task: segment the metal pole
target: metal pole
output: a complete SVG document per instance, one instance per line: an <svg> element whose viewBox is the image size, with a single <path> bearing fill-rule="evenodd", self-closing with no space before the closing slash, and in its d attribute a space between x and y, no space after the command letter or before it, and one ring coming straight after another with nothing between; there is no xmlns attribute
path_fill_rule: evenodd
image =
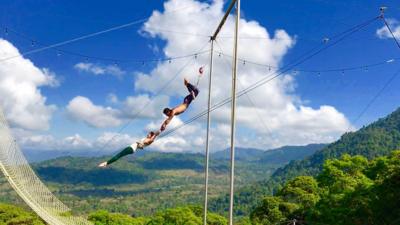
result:
<svg viewBox="0 0 400 225"><path fill-rule="evenodd" d="M235 149L235 123L236 101L236 89L237 69L237 65L238 61L237 56L238 48L237 50L238 44L238 34L240 18L240 0L237 0L236 4L236 21L235 25L234 44L234 59L232 73L232 98L231 121L231 162L230 185L230 196L229 219L229 225L233 225L233 211L234 191L234 171Z"/></svg>
<svg viewBox="0 0 400 225"><path fill-rule="evenodd" d="M210 133L210 126L211 118L210 114L211 102L212 80L213 59L213 53L214 41L215 40L211 39L211 47L210 60L209 81L208 102L207 123L206 147L206 152L205 173L205 189L204 204L204 208L203 225L207 225L207 217L208 197L208 187L209 157L209 143L210 137L209 139Z"/></svg>
<svg viewBox="0 0 400 225"><path fill-rule="evenodd" d="M226 21L227 18L234 5L236 2L236 0L232 0L222 19L220 22L220 23L214 33L211 37L211 40L215 40L218 34Z"/></svg>

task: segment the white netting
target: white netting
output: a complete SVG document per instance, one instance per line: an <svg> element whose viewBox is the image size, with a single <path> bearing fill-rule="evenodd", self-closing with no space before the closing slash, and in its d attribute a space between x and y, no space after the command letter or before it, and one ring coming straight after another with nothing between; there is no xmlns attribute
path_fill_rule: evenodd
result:
<svg viewBox="0 0 400 225"><path fill-rule="evenodd" d="M63 224L76 224L80 225L93 224L83 218L78 216L73 216L70 209L54 196L46 186L40 180L32 169L19 148L15 140L12 136L6 120L0 107L0 168L3 173L13 188L24 201L44 220L48 223L56 225Z"/></svg>

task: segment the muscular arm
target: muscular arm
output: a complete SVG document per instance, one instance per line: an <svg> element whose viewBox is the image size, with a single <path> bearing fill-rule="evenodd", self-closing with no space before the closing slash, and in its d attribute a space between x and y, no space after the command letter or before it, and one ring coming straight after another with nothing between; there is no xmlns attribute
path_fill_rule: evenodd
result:
<svg viewBox="0 0 400 225"><path fill-rule="evenodd" d="M150 139L152 143L160 133L160 131L158 131L154 132L154 134Z"/></svg>
<svg viewBox="0 0 400 225"><path fill-rule="evenodd" d="M171 116L166 119L165 120L162 125L160 129L162 131L164 131L165 130L167 125L169 124L172 119L174 115Z"/></svg>

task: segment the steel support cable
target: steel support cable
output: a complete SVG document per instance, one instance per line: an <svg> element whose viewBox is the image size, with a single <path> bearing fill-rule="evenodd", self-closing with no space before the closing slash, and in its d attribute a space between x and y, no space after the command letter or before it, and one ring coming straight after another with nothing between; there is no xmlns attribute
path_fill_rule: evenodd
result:
<svg viewBox="0 0 400 225"><path fill-rule="evenodd" d="M112 27L107 29L92 33L81 36L71 39L53 44L36 49L24 52L18 55L11 56L6 58L0 59L0 62L6 61L15 58L28 55L42 51L49 49L54 48L86 39L103 34L121 29L134 25L147 21L150 17L146 17L146 18L139 19L128 23ZM167 13L168 14L172 14L179 11L189 8L193 7L194 6L187 6L172 11Z"/></svg>
<svg viewBox="0 0 400 225"><path fill-rule="evenodd" d="M352 71L356 70L365 69L376 67L390 63L396 60L399 60L400 58L393 58L385 60L379 62L361 65L344 67L339 68L325 69L317 70L319 69L293 69L294 71L299 72L317 73L334 72ZM268 65L241 58L240 61L245 64L250 64L262 67L264 67L272 69L279 69L279 67ZM221 51L219 52L217 52L217 53L227 57L232 57L232 56Z"/></svg>
<svg viewBox="0 0 400 225"><path fill-rule="evenodd" d="M115 63L131 63L144 64L154 62L160 62L171 61L179 59L187 58L208 53L207 51L198 52L180 56L168 57L149 59L128 59L112 58L95 56L87 55L70 51L54 48L56 49L50 49L57 52L61 52L67 54L80 57L82 58L94 60L107 61ZM296 69L293 71L300 72L320 73L331 72L336 72L353 71L355 70L372 68L386 64L392 60L396 60L400 59L399 57L375 63L368 64L357 66L339 68L327 69L323 70L311 69ZM261 67L265 67L271 69L279 69L278 67L260 63L249 60L243 58L239 58L239 61L248 64L256 65ZM11 29L7 29L11 32L28 40L32 40L29 38L24 35L19 33ZM233 57L232 56L221 51L216 53L229 57ZM44 45L43 43L34 41L40 45Z"/></svg>
<svg viewBox="0 0 400 225"><path fill-rule="evenodd" d="M389 31L392 36L394 40L397 45L397 46L400 50L400 44L393 32L386 20L384 16L382 14L381 18L383 19L385 25Z"/></svg>
<svg viewBox="0 0 400 225"><path fill-rule="evenodd" d="M378 90L378 91L365 106L360 112L357 116L353 121L352 124L354 124L358 122L358 121L366 112L371 106L386 89L400 73L400 69L399 69L388 79L382 87L382 88ZM349 132L351 128L351 124L347 129L346 132Z"/></svg>
<svg viewBox="0 0 400 225"><path fill-rule="evenodd" d="M264 84L263 82L268 82L278 77L291 70L297 66L301 64L322 52L323 51L337 44L342 41L346 38L364 27L377 20L380 17L374 17L374 18L354 27L351 28L345 31L346 32L341 32L340 35L336 35L332 37L332 39L337 38L339 38L337 40L332 43L332 41L327 44L322 46L322 48L319 47L321 46L317 46L306 53L293 62L287 65L283 70L277 71L274 72L271 77L267 77L262 79L258 81L246 88L246 90L242 90L245 92L249 90L251 90L260 86Z"/></svg>
<svg viewBox="0 0 400 225"><path fill-rule="evenodd" d="M138 118L143 111L149 106L152 101L153 100L148 100L146 104L136 113L133 116L127 123L118 130L117 134L116 134L109 140L103 146L103 147L99 149L102 150L106 148L110 142L114 140L117 136L121 134L121 132L127 128L134 120ZM194 59L195 58L190 58L174 75L171 79L170 79L159 89L157 91L153 96L157 96L161 94L183 71ZM201 47L199 52L203 51L204 49L208 44L208 42L203 46Z"/></svg>
<svg viewBox="0 0 400 225"><path fill-rule="evenodd" d="M329 37L326 42L330 42L329 41L352 31L355 29L359 30L367 24L367 25L372 22L382 17L380 16L376 16L378 17L375 17L362 23L352 27L344 31ZM360 67L357 68L353 67L349 67L347 68L338 69L318 70L298 70L296 71L305 72L330 72L346 70L350 70L359 69ZM240 61L257 65L262 66L278 69L280 68L278 67L273 67L270 65L263 64L244 59L239 59ZM382 63L377 63L375 64L371 64L371 66L375 66L377 64L384 64ZM225 55L231 57L233 57L230 55ZM313 49L309 51L311 52L314 50ZM367 66L369 65L364 65Z"/></svg>
<svg viewBox="0 0 400 225"><path fill-rule="evenodd" d="M307 56L299 61L290 66L291 68L285 69L280 72L274 76L273 77L264 79L257 82L244 90L240 95L242 95L254 89L259 87L268 82L280 76L289 71L293 68L301 64L317 55L323 51L339 43L345 39L349 36L378 19L380 17L377 17L372 20L369 21L369 22L345 35L332 43L320 49L316 52L312 53L312 54Z"/></svg>
<svg viewBox="0 0 400 225"><path fill-rule="evenodd" d="M92 59L90 60L110 61L108 62L119 63L135 63L142 64L154 62L160 62L171 61L179 59L187 58L207 53L209 51L204 51L196 52L184 55L171 57L166 57L150 59L126 59L116 58L104 57L88 55L71 51L56 48L49 49L58 53L62 53L79 57L84 58L87 60ZM27 40L31 41L32 39L23 34L20 33L12 29L8 28L9 32L13 33L18 36L26 40ZM44 43L37 41L34 43L42 46L46 46Z"/></svg>
<svg viewBox="0 0 400 225"><path fill-rule="evenodd" d="M374 17L374 18L362 23L355 26L347 30L333 36L332 35L332 39L339 38L338 40L332 44L328 44L324 47L313 53L319 46L315 47L309 51L308 51L292 63L286 66L283 70L274 72L271 76L267 77L256 82L252 85L238 93L238 97L239 97L248 92L280 76L288 71L292 69L296 66L310 59L316 55L329 48L337 44L342 41L349 36L364 27L370 24L381 17ZM182 124L170 130L163 133L160 137L164 137L173 133L177 130L181 128L206 115L207 111L207 109L186 121ZM211 112L231 102L231 98L227 98L214 105L210 111ZM260 85L261 81L263 83Z"/></svg>
<svg viewBox="0 0 400 225"><path fill-rule="evenodd" d="M115 58L103 57L88 55L80 53L54 48L53 50L60 53L63 53L83 58L87 60L90 59L103 61L107 61L115 63L131 63L144 64L154 62L159 62L170 61L178 59L186 58L206 53L209 51L198 52L180 56L159 58L149 59L125 59ZM313 73L336 72L351 71L355 70L364 69L370 68L386 64L389 60L384 61L370 64L358 66L339 68L321 70L313 69L295 69L296 72L309 72ZM239 62L240 61L247 64L251 64L272 69L279 69L279 67L269 65L242 58L239 58ZM26 35L9 28L7 28L7 32L11 32L20 37L30 41L34 40ZM217 53L228 57L232 57L231 55L221 52L217 52ZM37 44L45 46L46 45L35 40L33 43ZM223 35L218 38L225 38ZM200 36L209 37L210 36L205 35ZM245 37L240 37L240 39L247 38ZM398 57L394 59L399 59ZM184 33L189 34L190 33Z"/></svg>

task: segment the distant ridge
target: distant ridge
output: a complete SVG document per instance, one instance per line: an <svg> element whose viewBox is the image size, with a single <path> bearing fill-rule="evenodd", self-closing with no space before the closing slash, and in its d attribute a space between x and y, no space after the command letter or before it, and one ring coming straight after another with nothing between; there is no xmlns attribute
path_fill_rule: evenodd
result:
<svg viewBox="0 0 400 225"><path fill-rule="evenodd" d="M313 154L327 145L328 144L310 144L303 146L284 146L279 148L267 150L263 150L252 148L242 148L238 147L235 151L235 160L258 161L261 163L282 164L288 163L293 160L302 159L308 156ZM227 150L217 151L210 156L214 159L230 159L230 153L229 149L225 149Z"/></svg>
<svg viewBox="0 0 400 225"><path fill-rule="evenodd" d="M326 144L311 144L306 146L285 146L280 148L268 150L264 150L252 148L242 148L240 147L236 148L235 157L237 160L254 161L262 159L262 161L260 162L271 163L276 160L278 164L287 163L290 161L310 155L325 145ZM119 150L116 150L114 152L106 151L81 150L77 151L57 150L40 150L24 149L23 152L28 161L32 163L40 162L66 156L91 158L93 157L110 156ZM215 152L211 154L211 158L221 160L230 158L230 154L228 149ZM145 150L146 151L139 151L135 154L139 157L153 152L158 152L153 150L149 151ZM193 154L193 152L184 152L176 154Z"/></svg>

